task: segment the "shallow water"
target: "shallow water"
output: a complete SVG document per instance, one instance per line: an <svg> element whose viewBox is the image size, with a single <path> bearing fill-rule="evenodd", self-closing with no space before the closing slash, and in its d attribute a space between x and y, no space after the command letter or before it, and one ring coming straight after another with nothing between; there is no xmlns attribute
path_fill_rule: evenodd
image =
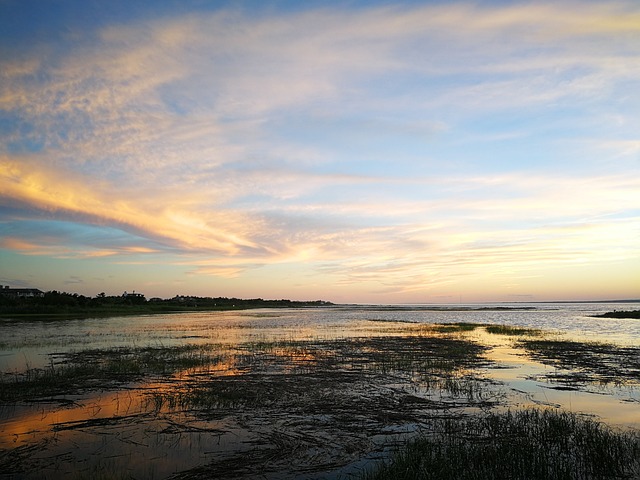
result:
<svg viewBox="0 0 640 480"><path fill-rule="evenodd" d="M226 461L246 455L262 455L274 465L291 463L274 445L284 451L299 451L297 461L302 472L306 463L325 458L325 473L307 472L303 478L332 478L361 467L363 461L380 456L390 445L420 429L420 421L409 417L398 422L362 417L361 435L352 434L350 422L339 424L331 416L257 410L245 418L228 415L204 418L194 410L149 403L183 384L205 378L259 373L264 368L280 374L313 373L319 350L305 350L304 345L319 346L343 339L364 339L409 335L419 324L456 323L496 324L541 329L561 339L594 341L640 347L640 320L592 318L597 314L615 310L639 310L640 303L579 304L536 304L462 305L453 307L421 306L345 306L310 309L275 309L59 320L0 320L0 371L5 379L0 388L11 388L11 380L35 369L57 368L75 352L166 347L195 344L230 355L202 371L195 367L169 375L151 376L131 385L108 385L45 402L18 402L0 407L0 450L28 464L32 474L22 472L10 478L37 478L45 473L51 478L90 477L97 473L117 471L126 476L160 478L217 460ZM488 397L501 399L499 409L534 405L594 415L614 426L640 428L640 389L638 383L612 384L591 383L567 390L549 379L558 369L529 358L516 344L517 338L487 333L483 328L458 334L490 347L485 356L493 363L479 368L473 375L493 383ZM365 391L362 396L404 396L412 401L450 401L419 378L400 375L392 382L376 384L379 391ZM352 458L344 455L344 444L355 444ZM303 347L273 347L273 342L296 343ZM353 395L357 400L361 386L352 384ZM281 471L269 475L281 479Z"/></svg>
<svg viewBox="0 0 640 480"><path fill-rule="evenodd" d="M594 315L614 310L640 310L640 303L499 304L491 305L428 306L418 305L396 306L351 306L309 309L272 309L240 311L185 313L63 320L23 320L0 319L0 372L6 372L46 366L50 362L49 354L87 349L160 345L165 346L198 343L238 343L251 341L283 339L340 338L378 334L388 334L388 328L381 326L376 330L369 321L429 323L456 323L461 322L505 325L540 329L561 334L573 339L610 342L635 346L640 345L640 321L636 319L593 318ZM490 310L494 307L508 310Z"/></svg>
<svg viewBox="0 0 640 480"><path fill-rule="evenodd" d="M496 364L485 372L488 377L503 383L509 394L509 400L507 408L536 406L558 408L595 417L611 425L640 429L640 385L637 381L631 385L627 384L593 382L577 387L547 380L561 370L556 367L543 364L524 355L522 349L514 347L512 338L480 332L474 332L474 336L479 337L482 342L493 347L488 356Z"/></svg>
<svg viewBox="0 0 640 480"><path fill-rule="evenodd" d="M475 304L451 306L442 306L442 310L433 310L434 306L428 305L408 305L401 309L386 309L373 306L353 311L353 318L362 318L430 323L454 323L461 322L495 324L542 329L567 335L574 339L601 341L632 345L640 345L640 321L633 319L596 318L592 316L615 310L640 310L640 302L626 302L624 303L555 303Z"/></svg>
<svg viewBox="0 0 640 480"><path fill-rule="evenodd" d="M109 473L120 472L123 478L165 478L172 474L207 463L216 455L222 455L226 452L238 453L249 449L248 443L256 438L229 417L204 421L186 412L158 412L149 408L148 401L139 390L102 392L69 397L74 403L63 408L55 403L16 407L1 414L4 419L0 427L0 452L23 449L28 450L28 473L16 474L14 478L110 478Z"/></svg>

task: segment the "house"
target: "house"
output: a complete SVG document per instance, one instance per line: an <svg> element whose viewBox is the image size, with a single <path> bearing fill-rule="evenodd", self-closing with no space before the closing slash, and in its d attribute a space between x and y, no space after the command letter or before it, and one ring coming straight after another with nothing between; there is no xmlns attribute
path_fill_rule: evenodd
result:
<svg viewBox="0 0 640 480"><path fill-rule="evenodd" d="M122 295L122 298L126 300L130 303L142 303L146 302L146 298L145 298L144 294L135 292L136 291L130 292L125 291Z"/></svg>
<svg viewBox="0 0 640 480"><path fill-rule="evenodd" d="M44 292L38 289L30 288L10 288L10 286L0 286L0 295L7 297L15 298L22 297L44 297Z"/></svg>
<svg viewBox="0 0 640 480"><path fill-rule="evenodd" d="M138 298L144 298L144 294L138 293L135 292L135 291L128 293L126 290L121 297L133 299Z"/></svg>

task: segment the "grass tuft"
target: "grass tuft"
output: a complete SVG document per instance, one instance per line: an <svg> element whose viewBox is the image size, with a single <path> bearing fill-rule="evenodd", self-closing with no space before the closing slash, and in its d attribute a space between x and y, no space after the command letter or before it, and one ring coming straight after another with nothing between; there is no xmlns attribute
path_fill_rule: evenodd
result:
<svg viewBox="0 0 640 480"><path fill-rule="evenodd" d="M520 411L495 414L463 420L447 419L435 422L433 432L409 443L388 462L363 475L364 480L456 479L461 480L508 479L514 480L609 479L631 479L640 476L640 434L636 432L617 432L598 421L568 412L550 410L528 409Z"/></svg>
<svg viewBox="0 0 640 480"><path fill-rule="evenodd" d="M493 334L513 336L538 336L542 334L542 330L502 325L490 325L486 326L486 332Z"/></svg>
<svg viewBox="0 0 640 480"><path fill-rule="evenodd" d="M212 367L225 360L225 356L218 352L218 345L194 345L145 347L139 348L116 348L100 350L88 350L56 355L56 362L52 357L49 366L42 368L28 368L22 373L1 373L0 378L0 402L28 401L51 396L74 394L89 390L99 389L141 379L149 375L162 375L169 376L175 372L202 367Z"/></svg>
<svg viewBox="0 0 640 480"><path fill-rule="evenodd" d="M475 323L459 322L457 323L442 323L433 325L433 331L441 333L467 332L472 331L478 328L483 326L483 324Z"/></svg>
<svg viewBox="0 0 640 480"><path fill-rule="evenodd" d="M549 375L547 379L572 383L581 383L588 382L604 384L610 383L619 384L638 384L640 380L640 347L634 346L620 346L611 344L595 342L584 342L565 340L523 339L518 342L519 346L525 349L530 356L536 360L561 370Z"/></svg>

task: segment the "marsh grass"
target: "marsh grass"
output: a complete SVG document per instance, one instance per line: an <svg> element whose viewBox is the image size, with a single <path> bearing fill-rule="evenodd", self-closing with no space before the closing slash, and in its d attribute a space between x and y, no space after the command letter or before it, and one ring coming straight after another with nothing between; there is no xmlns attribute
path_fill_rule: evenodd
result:
<svg viewBox="0 0 640 480"><path fill-rule="evenodd" d="M141 380L135 387L142 406L134 415L81 419L57 427L56 435L83 430L95 433L130 421L152 433L157 422L182 418L195 419L199 425L215 425L230 418L240 431L249 433L247 443L234 451L222 451L208 464L180 473L176 478L233 478L260 473L269 479L285 472L289 478L311 476L356 462L375 452L382 452L420 430L429 433L397 454L396 460L383 466L379 478L599 478L594 472L584 477L519 477L518 462L532 463L530 436L558 451L557 461L585 447L596 457L604 447L592 448L591 443L607 443L617 453L616 434L596 425L588 436L580 433L590 421L581 417L547 417L544 411L528 411L457 420L453 415L470 415L488 411L505 398L477 369L490 363L486 355L489 348L463 335L485 325L464 323L440 325L403 325L403 333L385 335L324 339L290 339L270 340L266 335L245 343L116 348L53 354L47 368L5 375L0 388L2 402L33 400L55 395L62 396L93 389L124 388L126 382ZM481 476L447 475L446 462L467 467L484 459L496 466L502 455L507 455L505 475ZM556 362L567 345L543 344L541 339L523 338L516 344ZM404 457L419 465L414 468L407 462L406 472L417 471L416 476L397 477L393 468ZM174 422L168 431L178 438L189 433L188 426ZM565 459L568 465L588 471L586 460ZM575 361L590 348L575 346ZM441 472L441 476L423 476L424 470ZM28 466L29 456L20 456L18 463ZM610 346L596 352L617 351ZM622 351L615 356L622 362ZM544 452L537 452L546 463ZM485 459L482 448L490 455ZM224 432L211 432L224 437Z"/></svg>
<svg viewBox="0 0 640 480"><path fill-rule="evenodd" d="M390 461L363 475L365 480L411 480L415 479L466 480L510 479L517 480L632 479L640 476L640 435L636 432L615 431L598 421L565 411L529 409L520 411L489 415L460 420L451 418L433 422L431 433L423 435L397 451Z"/></svg>
<svg viewBox="0 0 640 480"><path fill-rule="evenodd" d="M448 323L434 324L431 329L436 332L443 333L468 332L473 331L480 327L484 326L483 324L475 323L460 322L458 323L454 323L446 324Z"/></svg>
<svg viewBox="0 0 640 480"><path fill-rule="evenodd" d="M616 310L598 315L594 315L595 318L606 318L627 319L640 319L640 310L630 311L621 311Z"/></svg>
<svg viewBox="0 0 640 480"><path fill-rule="evenodd" d="M488 333L492 334L514 336L539 336L543 333L541 330L528 328L518 327L514 327L506 325L487 325L485 329Z"/></svg>
<svg viewBox="0 0 640 480"><path fill-rule="evenodd" d="M93 365L104 371L120 373L168 374L181 370L209 365L215 365L225 360L226 356L221 351L222 347L215 344L198 345L194 344L173 346L153 346L134 348L120 348L101 350L86 350L64 355L61 364L80 365L78 364Z"/></svg>
<svg viewBox="0 0 640 480"><path fill-rule="evenodd" d="M620 384L640 382L640 347L627 347L604 343L546 339L523 339L518 342L519 346L525 349L531 357L545 364L555 367L560 370L549 374L545 377L549 380L567 383L598 383L605 384L609 383Z"/></svg>
<svg viewBox="0 0 640 480"><path fill-rule="evenodd" d="M214 365L224 361L225 356L215 351L216 346L183 345L167 347L161 346L134 348L116 348L100 350L85 350L77 352L50 355L50 364L44 368L27 368L24 372L4 373L0 379L0 402L30 401L51 396L76 394L90 390L116 387L120 384L140 379L148 375L168 375L182 370Z"/></svg>
<svg viewBox="0 0 640 480"><path fill-rule="evenodd" d="M439 404L439 409L462 403L488 403L483 382L470 374L468 370L484 362L485 348L471 341L445 337L410 336L406 337L370 337L308 342L304 341L253 342L240 345L232 356L234 368L238 373L234 375L207 376L185 379L168 391L149 392L149 404L156 410L175 408L200 411L205 415L220 415L231 409L276 408L285 411L303 411L339 415L349 412L360 412L368 403L373 410L395 409L402 403L412 407ZM406 391L394 393L394 398L381 403L380 393L389 382L417 386L418 396Z"/></svg>

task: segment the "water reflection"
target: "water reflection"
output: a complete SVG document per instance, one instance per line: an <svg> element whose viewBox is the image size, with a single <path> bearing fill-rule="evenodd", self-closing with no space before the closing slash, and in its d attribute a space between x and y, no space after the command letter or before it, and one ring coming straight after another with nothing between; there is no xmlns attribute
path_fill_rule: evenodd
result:
<svg viewBox="0 0 640 480"><path fill-rule="evenodd" d="M4 454L3 471L12 472L19 478L91 478L113 474L136 478L165 478L173 473L189 469L210 461L216 456L232 453L236 455L249 449L251 441L256 441L256 436L241 426L233 416L202 419L193 412L159 405L152 400L154 396L175 391L174 382L148 382L130 385L117 391L101 392L83 396L64 396L62 406L58 399L51 399L51 403L23 404L6 407L2 412L3 419L0 423L0 449ZM179 372L178 378L193 372ZM7 470L9 459L13 464L11 470Z"/></svg>
<svg viewBox="0 0 640 480"><path fill-rule="evenodd" d="M289 468L307 469L307 477L337 475L386 450L405 437L415 434L432 417L533 405L594 414L615 425L640 427L638 378L623 385L588 383L567 391L552 379L558 368L532 359L518 343L518 336L490 334L481 326L439 328L431 323L496 323L537 329L553 323L556 332L566 338L606 338L610 325L601 327L582 310L444 311L418 309L337 308L331 309L199 313L47 322L0 322L2 382L0 421L0 468L12 468L18 478L90 476L112 472L122 476L162 478L185 470L205 478L252 471L268 461L272 476L295 475ZM25 385L35 388L49 378L47 394L21 393ZM639 344L640 332L634 325L626 334L626 344ZM69 375L82 371L84 377Z"/></svg>
<svg viewBox="0 0 640 480"><path fill-rule="evenodd" d="M525 407L534 406L544 406L563 409L573 412L596 416L609 424L640 429L640 377L627 384L592 382L584 385L568 387L562 383L552 381L559 372L558 368L533 360L520 348L515 347L513 338L490 335L478 330L475 334L476 338L480 337L485 344L493 346L488 355L496 364L485 372L491 378L501 382L511 391L510 405Z"/></svg>

